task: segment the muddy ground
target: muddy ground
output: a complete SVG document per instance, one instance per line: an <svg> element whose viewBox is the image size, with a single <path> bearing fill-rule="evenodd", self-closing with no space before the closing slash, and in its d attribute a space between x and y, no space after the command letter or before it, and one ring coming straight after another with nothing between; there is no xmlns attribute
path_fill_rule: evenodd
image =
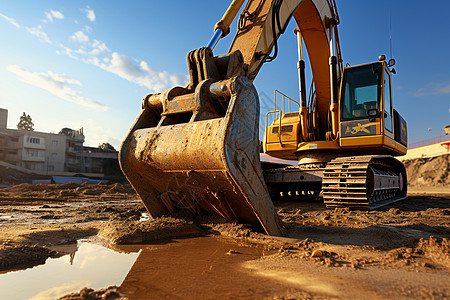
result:
<svg viewBox="0 0 450 300"><path fill-rule="evenodd" d="M82 184L48 185L18 185L0 190L0 274L41 264L49 257L61 255L58 246L73 243L78 239L88 237L92 240L113 247L118 244L155 244L164 243L168 240L190 239L200 236L210 236L233 241L238 245L244 243L253 247L262 247L267 255L254 258L242 258L232 270L242 278L236 283L230 279L229 288L237 293L201 293L200 289L178 294L167 294L166 298L233 298L316 299L357 298L384 299L389 298L450 299L450 191L448 183L448 156L437 163L432 160L426 161L407 162L408 173L413 172L409 195L406 200L372 211L351 211L347 209L328 209L319 201L275 203L286 230L285 238L271 237L251 231L246 225L227 222L215 217L194 218L188 215L150 219L145 218L145 209L131 187L127 184L93 185ZM132 299L140 299L143 295L129 294L125 285L120 287L110 287L96 292L88 287L64 299L113 299L127 296ZM230 246L222 255L239 257L243 253ZM196 282L209 278L196 278ZM421 176L417 174L422 167Z"/></svg>

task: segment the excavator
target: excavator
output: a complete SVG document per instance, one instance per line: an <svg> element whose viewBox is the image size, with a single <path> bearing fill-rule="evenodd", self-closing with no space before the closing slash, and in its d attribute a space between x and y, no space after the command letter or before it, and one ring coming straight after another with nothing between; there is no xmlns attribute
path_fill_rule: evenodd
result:
<svg viewBox="0 0 450 300"><path fill-rule="evenodd" d="M392 90L393 58L387 62L384 54L374 63L343 67L337 27L340 22L335 0L248 0L242 10L245 0L234 0L214 29L214 34L207 46L189 52L187 56L190 81L185 87L176 86L163 93L150 94L144 97L141 111L122 143L119 160L122 170L152 217L186 211L196 215L217 215L223 218L249 224L253 230L276 236L283 236L283 227L272 200L305 195L319 195L328 207L346 207L358 209L372 209L406 198L407 180L404 165L393 157L406 154L407 136L406 122L392 106ZM264 64L275 59L278 53L278 37L285 32L292 18L297 24L295 31L298 43L299 102L280 93L278 98L283 97L281 108L274 99L274 110L267 112L264 137L262 143L259 137L260 103L253 82ZM230 25L239 12L238 28L227 54L214 55L213 50L219 41L230 32ZM284 165L261 162L261 144L264 152L272 157L297 161L298 165ZM303 50L305 46L312 74L311 87L307 98Z"/></svg>

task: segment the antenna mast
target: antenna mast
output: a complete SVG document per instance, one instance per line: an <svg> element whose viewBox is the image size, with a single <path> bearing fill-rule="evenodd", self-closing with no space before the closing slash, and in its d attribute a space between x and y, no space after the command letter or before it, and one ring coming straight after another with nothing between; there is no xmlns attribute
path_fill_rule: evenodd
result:
<svg viewBox="0 0 450 300"><path fill-rule="evenodd" d="M391 11L389 11L389 36L390 42L389 40L390 46L390 58L393 58L392 47L392 36L391 31L392 33L391 26L392 25L391 18Z"/></svg>

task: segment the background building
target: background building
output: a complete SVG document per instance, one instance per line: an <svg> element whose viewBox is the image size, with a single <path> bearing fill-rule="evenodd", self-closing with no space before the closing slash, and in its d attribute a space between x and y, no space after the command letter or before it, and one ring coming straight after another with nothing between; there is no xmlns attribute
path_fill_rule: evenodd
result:
<svg viewBox="0 0 450 300"><path fill-rule="evenodd" d="M53 175L65 173L90 173L87 175L100 175L104 174L108 166L117 164L118 155L117 151L111 151L103 152L96 148L83 146L85 139L83 132L83 128L76 130L68 128L64 128L57 134L26 130L12 129L7 129L8 110L0 108L0 161L7 163L7 164L20 167L30 171L45 175Z"/></svg>
<svg viewBox="0 0 450 300"><path fill-rule="evenodd" d="M118 160L118 151L102 151L101 149L93 147L83 147L83 153L82 155L84 171L90 173L101 173L105 174L112 175L119 169Z"/></svg>
<svg viewBox="0 0 450 300"><path fill-rule="evenodd" d="M77 130L73 130L69 128L63 128L59 133L65 136L65 147L64 170L67 172L82 172L83 170L82 157L84 138L83 132L83 128Z"/></svg>

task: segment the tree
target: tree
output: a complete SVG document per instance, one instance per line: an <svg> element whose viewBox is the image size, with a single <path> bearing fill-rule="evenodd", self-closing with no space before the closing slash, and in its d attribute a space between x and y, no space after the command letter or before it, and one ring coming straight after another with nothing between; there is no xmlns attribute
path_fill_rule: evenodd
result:
<svg viewBox="0 0 450 300"><path fill-rule="evenodd" d="M99 144L98 148L101 152L105 152L116 151L116 150L110 143L106 142L106 143Z"/></svg>
<svg viewBox="0 0 450 300"><path fill-rule="evenodd" d="M63 134L67 136L69 136L73 134L74 130L69 128L62 128L59 133L59 134Z"/></svg>
<svg viewBox="0 0 450 300"><path fill-rule="evenodd" d="M34 123L32 122L32 118L24 112L23 111L23 115L20 118L20 120L18 124L17 123L17 128L23 130L33 131L34 130L33 125L34 127Z"/></svg>
<svg viewBox="0 0 450 300"><path fill-rule="evenodd" d="M117 176L122 174L121 171L119 163L120 162L116 159L103 159L102 162L102 166L103 172L105 175L106 176Z"/></svg>

